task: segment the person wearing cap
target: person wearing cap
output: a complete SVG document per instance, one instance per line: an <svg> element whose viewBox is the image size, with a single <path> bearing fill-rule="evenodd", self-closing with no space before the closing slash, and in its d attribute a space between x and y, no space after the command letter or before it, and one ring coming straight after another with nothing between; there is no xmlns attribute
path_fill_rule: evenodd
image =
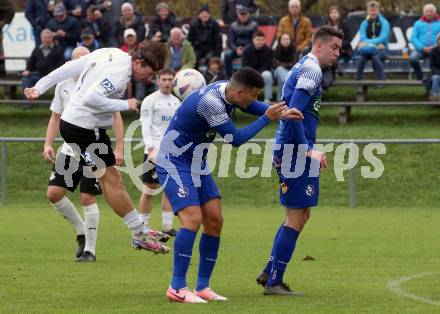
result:
<svg viewBox="0 0 440 314"><path fill-rule="evenodd" d="M134 29L136 33L138 41L141 42L145 39L145 35L146 31L142 16L137 12L135 12L134 7L131 3L125 2L121 7L122 14L120 18L116 23L115 28L119 46L121 46L124 42L124 31L129 28Z"/></svg>
<svg viewBox="0 0 440 314"><path fill-rule="evenodd" d="M149 31L148 38L156 41L160 41L165 43L169 40L171 29L177 26L176 17L174 13L170 11L168 4L164 2L157 3L156 9L157 15L153 19Z"/></svg>
<svg viewBox="0 0 440 314"><path fill-rule="evenodd" d="M224 58L225 60L225 68L227 76L230 77L232 76L232 61L236 58L241 58L245 47L252 42L253 34L258 31L258 26L256 22L250 19L250 10L246 7L239 5L237 7L237 12L238 20L232 23L229 30L228 42L229 50L225 52Z"/></svg>
<svg viewBox="0 0 440 314"><path fill-rule="evenodd" d="M236 12L237 6L242 6L248 8L250 13L255 13L258 8L254 0L222 0L220 6L221 16L221 20L219 21L220 27L224 28L230 25L237 20L237 16Z"/></svg>
<svg viewBox="0 0 440 314"><path fill-rule="evenodd" d="M208 5L204 3L201 7L198 14L198 18L190 25L188 36L187 38L191 43L194 49L196 56L196 68L201 64L207 64L210 58L215 57L213 56L219 57L222 50L222 41L220 28L218 23L211 18Z"/></svg>
<svg viewBox="0 0 440 314"><path fill-rule="evenodd" d="M138 48L138 44L136 32L131 28L129 28L124 31L124 44L120 46L120 49L126 52L130 55L132 55Z"/></svg>
<svg viewBox="0 0 440 314"><path fill-rule="evenodd" d="M171 30L170 34L170 38L166 45L169 52L168 55L165 67L170 68L177 72L182 69L194 68L196 60L194 50L191 44L188 40L184 38L184 35L181 29L176 27Z"/></svg>
<svg viewBox="0 0 440 314"><path fill-rule="evenodd" d="M55 16L48 22L47 28L51 30L54 35L54 39L64 50L64 54L65 60L69 60L71 56L72 51L77 45L80 40L80 27L77 21L74 17L68 16L65 6L61 3L55 5L53 15Z"/></svg>
<svg viewBox="0 0 440 314"><path fill-rule="evenodd" d="M124 44L119 48L123 51L131 55L135 54L138 48L139 44L136 33L133 28L129 28L124 31ZM129 98L133 96L140 101L144 98L146 94L147 86L146 82L137 81L133 79L128 83L127 92Z"/></svg>
<svg viewBox="0 0 440 314"><path fill-rule="evenodd" d="M86 28L82 30L81 34L81 38L82 40L79 45L84 47L88 49L91 52L95 51L97 49L101 48L101 46L99 42L95 39L93 30L90 28Z"/></svg>
<svg viewBox="0 0 440 314"><path fill-rule="evenodd" d="M296 51L301 54L310 46L312 37L312 24L310 19L301 14L301 2L298 0L290 0L288 3L288 14L280 19L277 31L277 39L279 40L282 34L286 33L290 35L294 42L294 46L296 47Z"/></svg>

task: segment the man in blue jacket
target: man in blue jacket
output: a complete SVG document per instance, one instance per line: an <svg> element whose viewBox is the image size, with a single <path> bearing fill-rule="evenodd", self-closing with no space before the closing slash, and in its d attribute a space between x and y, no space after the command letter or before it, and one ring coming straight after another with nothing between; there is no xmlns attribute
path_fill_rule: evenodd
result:
<svg viewBox="0 0 440 314"><path fill-rule="evenodd" d="M367 3L367 10L368 14L366 19L361 23L359 31L360 33L360 41L358 45L359 59L356 78L358 80L362 80L365 65L368 60L371 60L378 79L383 80L385 79L385 75L383 62L386 57L386 52L389 39L390 29L390 24L379 12L379 3L375 1L371 1Z"/></svg>
<svg viewBox="0 0 440 314"><path fill-rule="evenodd" d="M51 18L51 13L54 9L55 1L35 0L29 0L26 2L25 15L32 26L34 38L35 39L36 47L39 47L41 44L40 34L43 29L46 28L47 24Z"/></svg>
<svg viewBox="0 0 440 314"><path fill-rule="evenodd" d="M54 32L54 38L57 43L64 49L64 56L66 60L70 60L71 54L73 50L77 45L80 40L80 27L76 19L76 18L67 15L67 11L65 7L61 2L55 6L54 11L54 17L48 22L47 28Z"/></svg>
<svg viewBox="0 0 440 314"><path fill-rule="evenodd" d="M423 16L414 23L411 39L411 43L413 44L415 50L410 54L410 63L414 70L418 80L423 80L423 73L420 66L420 59L428 57L432 48L436 47L436 40L437 36L440 32L440 18L437 12L435 5L431 4L426 4L423 9Z"/></svg>

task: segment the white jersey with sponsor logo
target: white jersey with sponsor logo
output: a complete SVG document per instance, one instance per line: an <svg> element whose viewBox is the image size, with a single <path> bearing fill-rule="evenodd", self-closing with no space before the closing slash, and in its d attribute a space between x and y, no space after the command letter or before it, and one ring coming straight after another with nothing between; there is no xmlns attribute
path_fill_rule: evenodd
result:
<svg viewBox="0 0 440 314"><path fill-rule="evenodd" d="M132 71L131 57L126 53L119 49L115 48L102 48L95 51L74 61L70 61L38 81L35 87L41 94L48 90L52 86L59 82L72 77L79 76L69 101L69 106L66 107L61 117L64 121L83 128L92 130L98 128L110 128L113 124L113 112L125 111L129 109L127 100L120 100L123 96L128 83L131 79Z"/></svg>
<svg viewBox="0 0 440 314"><path fill-rule="evenodd" d="M142 103L140 117L142 128L143 139L145 146L145 153L148 153L148 148L154 148L157 152L159 151L160 143L168 127L170 121L180 104L179 99L171 94L164 94L159 91L156 91L144 99Z"/></svg>
<svg viewBox="0 0 440 314"><path fill-rule="evenodd" d="M73 78L71 78L60 83L56 85L55 94L50 107L50 110L55 113L62 115L69 102L70 98L75 86L76 82ZM61 153L70 156L74 156L74 153L71 147L67 143L63 143L61 149Z"/></svg>

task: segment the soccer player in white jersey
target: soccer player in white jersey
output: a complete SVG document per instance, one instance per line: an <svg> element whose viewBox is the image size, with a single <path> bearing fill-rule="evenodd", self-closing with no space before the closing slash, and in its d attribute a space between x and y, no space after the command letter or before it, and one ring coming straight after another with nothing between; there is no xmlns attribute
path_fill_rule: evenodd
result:
<svg viewBox="0 0 440 314"><path fill-rule="evenodd" d="M142 126L142 135L145 146L144 163L145 167L142 179L145 186L143 192L140 197L139 206L140 217L148 227L149 224L152 206L152 202L153 196L151 192L158 187L159 181L157 176L155 163L157 153L160 147L160 143L176 110L181 104L178 98L172 95L172 81L175 74L173 70L169 69L163 69L158 74L157 83L159 90L146 97L142 102L140 118ZM163 232L171 236L175 236L177 232L173 227L173 222L174 214L171 208L171 205L165 193L163 193L161 202L162 208L162 220Z"/></svg>
<svg viewBox="0 0 440 314"><path fill-rule="evenodd" d="M52 114L48 124L43 154L45 160L54 164L48 184L47 192L47 196L50 202L59 213L74 226L77 236L78 248L76 254L77 262L92 262L96 261L96 247L97 231L99 223L99 211L96 202L96 196L103 193L96 178L89 178L84 175L80 167L72 176L72 183L68 185L63 175L56 170L55 163L55 158L63 160L67 169L69 167L70 159L75 157L71 147L65 143L60 147L59 151L56 155L53 146L54 139L59 133L59 128L61 115L67 105L76 83L77 78L71 78L60 83L56 86L54 98L50 108ZM119 113L114 113L115 122L113 127L116 139L115 155L118 166L122 163L123 135L123 128L122 119ZM81 217L74 205L65 195L67 190L73 193L79 184L81 197L80 197L84 212L84 221ZM76 60L82 56L86 55L91 52L86 47L76 47L72 53L72 60Z"/></svg>
<svg viewBox="0 0 440 314"><path fill-rule="evenodd" d="M58 82L77 76L79 77L68 105L63 112L60 123L60 132L62 137L73 149L75 153L80 156L80 164L84 166L84 171L91 172L98 177L99 182L108 203L123 220L132 233L132 246L137 249L143 249L158 253L169 253L169 248L159 241L168 241L169 235L147 228L140 219L131 199L125 189L119 170L115 167L116 161L109 137L105 130L113 125L113 113L130 110L138 112L138 101L134 99L122 100L126 87L132 76L140 82L151 78L155 72L163 67L167 51L164 45L158 42L144 41L139 45L139 49L131 56L117 48L107 48L99 49L76 60L70 61L39 80L35 86L24 90L26 97L31 100L37 99L41 95Z"/></svg>

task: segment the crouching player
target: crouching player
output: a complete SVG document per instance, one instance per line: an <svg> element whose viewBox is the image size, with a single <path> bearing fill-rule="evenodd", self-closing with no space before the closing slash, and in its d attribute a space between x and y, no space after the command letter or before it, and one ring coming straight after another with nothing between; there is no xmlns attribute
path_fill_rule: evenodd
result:
<svg viewBox="0 0 440 314"><path fill-rule="evenodd" d="M257 283L264 286L264 295L294 295L293 291L283 282L283 275L293 253L299 235L310 216L310 208L317 205L319 193L319 170L325 168L327 164L325 155L315 150L314 146L319 118L319 106L321 95L322 68L335 63L339 54L343 34L331 27L325 26L318 29L313 37L313 47L311 53L303 57L288 73L283 89L282 100L289 104L289 108L295 108L301 111L305 118L301 121L281 121L277 130L274 149L273 162L280 179L280 202L286 211L286 218L276 234L270 258L264 270L257 278ZM304 165L302 173L297 174L296 166L301 169Z"/></svg>
<svg viewBox="0 0 440 314"><path fill-rule="evenodd" d="M220 202L220 194L206 163L207 148L218 133L234 146L239 146L253 137L271 121L281 118L292 119L302 119L302 114L296 109L288 110L284 103L279 103L272 106L256 101L258 94L264 86L264 82L260 74L251 68L244 68L234 73L230 81L217 82L192 93L185 99L173 118L162 141L157 159L157 174L175 213L181 224L174 243L174 267L172 280L166 294L170 300L187 303L206 303L206 301L224 301L228 299L212 291L209 283L217 258L223 221ZM190 262L196 235L202 224L204 229L199 242L200 257L197 282L194 293L187 288L186 275ZM259 116L254 122L240 129L236 129L230 118L233 107L237 107L245 112Z"/></svg>

